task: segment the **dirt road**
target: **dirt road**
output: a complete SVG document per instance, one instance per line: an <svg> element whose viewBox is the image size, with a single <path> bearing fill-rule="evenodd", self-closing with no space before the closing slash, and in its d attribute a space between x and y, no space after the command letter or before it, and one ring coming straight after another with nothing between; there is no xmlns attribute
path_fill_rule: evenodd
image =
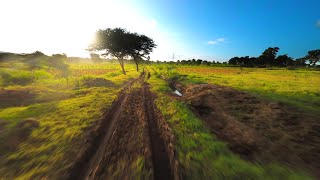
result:
<svg viewBox="0 0 320 180"><path fill-rule="evenodd" d="M173 149L170 149L173 140L169 137L170 131L163 132L163 129L168 129L166 125L153 103L154 95L150 92L148 83L144 82L145 74L143 73L139 78L129 83L119 94L117 100L114 101L101 122L91 133L90 138L86 140L86 144L76 158L75 163L67 177L70 179L146 179L179 179L177 173Z"/></svg>

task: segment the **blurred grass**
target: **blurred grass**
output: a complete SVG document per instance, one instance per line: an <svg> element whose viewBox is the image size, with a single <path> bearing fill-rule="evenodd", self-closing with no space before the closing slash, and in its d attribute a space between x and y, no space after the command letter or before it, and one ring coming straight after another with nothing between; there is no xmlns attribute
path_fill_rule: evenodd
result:
<svg viewBox="0 0 320 180"><path fill-rule="evenodd" d="M187 105L166 95L171 91L163 77L171 78L177 76L176 71L171 69L168 67L159 65L161 66L153 66L148 69L152 72L151 78L147 81L151 84L152 89L151 90L157 94L157 99L154 101L164 117L172 128L177 141L175 147L176 153L177 151L180 169L183 179L313 179L302 172L294 171L288 168L278 164L271 164L263 166L245 161L230 151L224 142L219 141L208 129L199 118L196 117L190 110Z"/></svg>
<svg viewBox="0 0 320 180"><path fill-rule="evenodd" d="M104 112L117 97L118 92L121 90L123 84L132 78L138 77L140 73L135 70L134 64L126 64L127 76L123 75L119 64L115 63L93 64L70 64L70 74L68 83L65 79L58 76L56 71L47 67L35 70L31 72L17 60L17 66L10 64L0 66L0 91L17 92L21 92L23 99L25 93L31 92L37 95L31 104L22 104L13 106L10 104L3 104L0 109L0 123L5 122L4 127L4 131L0 131L0 178L9 179L39 179L43 178L58 179L64 178L61 176L73 162L89 131L101 118ZM32 118L32 120L37 122L40 126L29 129L22 129L18 126L28 118ZM31 132L21 132L28 135L28 137L20 137L17 132L21 130ZM91 82L92 86L86 86L84 82ZM110 83L99 83L100 82L112 82ZM98 83L96 87L96 80Z"/></svg>

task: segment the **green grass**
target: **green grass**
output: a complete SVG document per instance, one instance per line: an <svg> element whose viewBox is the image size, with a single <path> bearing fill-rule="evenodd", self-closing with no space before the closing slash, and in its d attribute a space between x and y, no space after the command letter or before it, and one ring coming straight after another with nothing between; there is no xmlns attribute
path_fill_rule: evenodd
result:
<svg viewBox="0 0 320 180"><path fill-rule="evenodd" d="M190 110L187 104L183 103L171 98L167 94L170 90L165 81L155 75L151 77L148 81L152 86L152 91L158 94L155 103L173 130L175 136L177 141L175 147L178 157L181 173L184 179L311 179L310 177L300 172L293 171L288 168L277 164L273 164L262 166L244 161L230 151L224 142L219 141L208 129L199 118L196 117ZM172 71L163 70L163 76L171 77L177 74ZM161 73L161 69L153 67L153 69L156 73Z"/></svg>
<svg viewBox="0 0 320 180"><path fill-rule="evenodd" d="M9 104L0 109L0 120L6 122L5 131L0 134L0 178L11 179L39 179L43 178L58 179L62 178L61 176L74 161L86 138L90 129L100 120L104 112L117 97L118 92L121 90L122 85L130 79L138 77L140 73L135 71L135 66L131 64L126 65L127 75L123 76L120 66L116 63L107 63L99 65L91 64L70 64L70 70L69 83L64 79L59 77L54 70L45 67L37 70L31 73L22 65L18 66L14 69L8 66L1 66L0 71L8 74L10 78L1 76L0 79L2 90L21 91L31 91L37 95L31 104L12 107ZM97 78L101 78L114 84L104 86L90 87L82 85L84 81L93 81ZM21 129L17 126L27 118L33 118L39 125L38 127ZM32 77L32 81L24 84L12 81L12 77L19 79L25 76ZM23 135L27 134L27 138L19 137L20 131ZM138 161L137 168L142 168ZM19 141L16 145L15 141Z"/></svg>
<svg viewBox="0 0 320 180"><path fill-rule="evenodd" d="M217 84L232 87L261 96L267 99L280 101L300 108L311 113L320 113L320 71L310 69L299 69L295 70L279 69L280 68L272 69L244 68L241 70L238 68L201 67L181 67L176 70L181 75L186 75L189 81L193 83L196 82Z"/></svg>

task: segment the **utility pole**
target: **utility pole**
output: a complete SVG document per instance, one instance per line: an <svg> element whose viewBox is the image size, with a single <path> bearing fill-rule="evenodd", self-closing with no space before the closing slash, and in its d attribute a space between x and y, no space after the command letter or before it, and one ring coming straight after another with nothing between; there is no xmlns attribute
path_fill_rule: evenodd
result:
<svg viewBox="0 0 320 180"><path fill-rule="evenodd" d="M173 56L172 59L174 63L174 59L175 57L173 52Z"/></svg>

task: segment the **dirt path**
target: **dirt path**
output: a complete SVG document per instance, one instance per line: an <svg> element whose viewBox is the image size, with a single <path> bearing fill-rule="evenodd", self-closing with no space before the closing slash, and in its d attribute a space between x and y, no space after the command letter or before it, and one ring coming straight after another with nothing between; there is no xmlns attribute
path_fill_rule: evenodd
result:
<svg viewBox="0 0 320 180"><path fill-rule="evenodd" d="M143 81L145 74L143 73L138 80L133 81L120 92L117 100L114 101L98 127L92 131L90 138L87 140L85 145L76 159L73 167L68 175L68 179L177 179L172 166L174 161L168 149L167 138L162 136L166 133L161 132L163 123L159 123L162 119L156 114L153 102L153 97L149 89L149 85Z"/></svg>

